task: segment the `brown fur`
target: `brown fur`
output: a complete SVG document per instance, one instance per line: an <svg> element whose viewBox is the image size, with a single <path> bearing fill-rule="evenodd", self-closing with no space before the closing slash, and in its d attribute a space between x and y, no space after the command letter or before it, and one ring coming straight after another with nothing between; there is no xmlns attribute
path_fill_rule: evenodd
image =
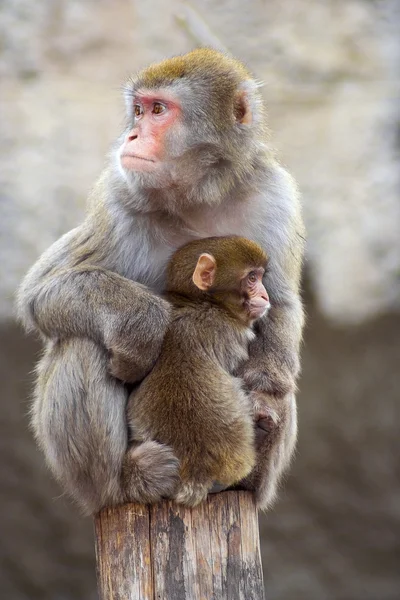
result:
<svg viewBox="0 0 400 600"><path fill-rule="evenodd" d="M143 87L152 87L157 88L177 79L188 78L196 79L205 75L211 76L215 78L220 77L227 79L230 77L235 79L238 84L245 79L250 79L250 74L245 68L243 64L231 57L218 53L211 49L205 48L198 48L184 55L167 59L151 66L145 69L141 72L133 79L140 83ZM229 87L226 94L229 94Z"/></svg>
<svg viewBox="0 0 400 600"><path fill-rule="evenodd" d="M247 396L242 390L241 381L233 376L234 371L247 356L248 343L252 333L249 323L245 324L246 312L241 303L232 304L231 297L243 298L241 280L247 271L266 265L266 253L255 243L239 237L205 239L189 243L175 253L168 266L167 296L173 307L173 315L157 362L152 371L130 397L128 405L128 417L134 442L154 439L171 447L180 461L181 484L176 496L177 500L193 506L205 498L215 480L229 487L249 474L255 463L254 434L251 405ZM211 254L216 260L216 276L210 291L200 291L191 280L198 258L203 253Z"/></svg>

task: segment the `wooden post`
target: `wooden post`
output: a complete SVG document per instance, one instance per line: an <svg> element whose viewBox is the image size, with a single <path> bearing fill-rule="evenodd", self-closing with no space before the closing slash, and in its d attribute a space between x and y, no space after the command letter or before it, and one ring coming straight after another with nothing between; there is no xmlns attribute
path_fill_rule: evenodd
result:
<svg viewBox="0 0 400 600"><path fill-rule="evenodd" d="M265 600L260 553L257 511L251 493L231 491L210 495L206 502L191 510L167 500L152 506L133 504L103 509L95 518L97 570L100 600Z"/></svg>

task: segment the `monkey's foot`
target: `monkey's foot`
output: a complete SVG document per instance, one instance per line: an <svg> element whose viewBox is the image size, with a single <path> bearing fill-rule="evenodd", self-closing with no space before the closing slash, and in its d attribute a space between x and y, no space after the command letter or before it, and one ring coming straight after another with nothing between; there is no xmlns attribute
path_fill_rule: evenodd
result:
<svg viewBox="0 0 400 600"><path fill-rule="evenodd" d="M180 485L179 489L175 497L175 501L178 503L187 505L188 506L195 506L204 500L205 500L209 492L212 487L212 482L206 483L208 484L202 483L188 481Z"/></svg>
<svg viewBox="0 0 400 600"><path fill-rule="evenodd" d="M127 451L122 468L122 482L125 500L129 502L152 503L158 502L164 497L170 498L174 496L180 480L179 473L179 461L169 447L153 441L147 441L134 446Z"/></svg>

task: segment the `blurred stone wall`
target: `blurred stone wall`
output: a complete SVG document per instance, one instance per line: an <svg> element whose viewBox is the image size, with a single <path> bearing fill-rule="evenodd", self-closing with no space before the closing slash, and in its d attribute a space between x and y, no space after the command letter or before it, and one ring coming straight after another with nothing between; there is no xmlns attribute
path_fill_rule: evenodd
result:
<svg viewBox="0 0 400 600"><path fill-rule="evenodd" d="M399 306L400 247L398 229L400 220L398 150L399 119L400 5L396 0L377 1L357 0L251 0L243 11L243 2L225 0L218 3L204 0L196 3L199 19L205 18L224 46L244 60L265 84L264 92L276 144L302 188L309 241L308 257L315 293L324 312L335 321L356 322ZM2 220L0 226L1 314L10 315L14 288L26 269L46 246L81 218L86 194L102 165L105 152L119 131L124 111L118 88L130 72L148 62L191 49L189 38L174 18L182 11L180 2L109 0L45 0L35 4L29 0L3 1L0 16L1 37L0 74L2 78L0 140Z"/></svg>
<svg viewBox="0 0 400 600"><path fill-rule="evenodd" d="M400 272L399 127L400 4L395 0L252 0L248 2L203 0L193 3L197 15L175 0L170 2L114 0L4 0L0 5L0 311L1 373L2 377L0 434L2 484L0 492L0 591L6 600L89 600L95 596L91 523L80 519L49 477L27 429L28 399L37 344L23 337L10 322L15 285L43 249L82 218L87 192L101 169L107 149L124 121L119 87L130 72L154 60L191 49L190 31L196 36L203 18L223 46L245 61L264 85L273 137L284 161L300 182L309 237L307 272L310 290L307 295L309 322L304 349L304 369L299 400L300 434L298 454L279 503L261 522L268 600L393 600L400 597L399 551L400 491L398 475L400 445L397 431L400 378L400 317L393 314L399 305ZM190 15L189 33L175 21L178 14Z"/></svg>

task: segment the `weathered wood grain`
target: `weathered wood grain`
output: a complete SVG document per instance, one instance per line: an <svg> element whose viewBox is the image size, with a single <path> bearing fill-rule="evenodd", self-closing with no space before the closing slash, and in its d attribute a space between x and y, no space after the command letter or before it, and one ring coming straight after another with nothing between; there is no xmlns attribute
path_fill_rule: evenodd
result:
<svg viewBox="0 0 400 600"><path fill-rule="evenodd" d="M152 576L151 551L149 533L149 510L147 506L136 504L130 504L111 508L105 508L95 519L97 574L100 600L154 600Z"/></svg>
<svg viewBox="0 0 400 600"><path fill-rule="evenodd" d="M102 510L95 519L96 549L99 591L102 600L264 600L264 593L260 553L257 512L251 493L234 491L210 495L206 501L194 509L186 508L169 501L150 506L132 504Z"/></svg>

